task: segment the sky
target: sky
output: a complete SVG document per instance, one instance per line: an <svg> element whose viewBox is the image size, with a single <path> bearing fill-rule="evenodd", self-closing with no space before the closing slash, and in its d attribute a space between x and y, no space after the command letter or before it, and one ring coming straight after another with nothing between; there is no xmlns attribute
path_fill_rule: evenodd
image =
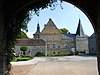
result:
<svg viewBox="0 0 100 75"><path fill-rule="evenodd" d="M28 32L26 33L29 38L33 38L33 34L35 33L37 28L37 27L38 22L40 26L40 30L41 32L44 27L44 24L48 24L46 23L50 20L48 19L51 18L57 27L57 28L62 29L60 28L65 28L69 30L70 33L76 33L77 25L78 27L79 18L80 18L84 32L85 34L89 36L93 34L94 32L94 30L91 23L87 17L80 9L73 5L67 2L65 2L63 1L62 5L63 9L62 10L59 2L58 1L56 8L54 10L50 10L53 8L49 8L51 7L41 10L40 9L39 15L40 16L38 16L33 13L32 12L31 20L28 24Z"/></svg>

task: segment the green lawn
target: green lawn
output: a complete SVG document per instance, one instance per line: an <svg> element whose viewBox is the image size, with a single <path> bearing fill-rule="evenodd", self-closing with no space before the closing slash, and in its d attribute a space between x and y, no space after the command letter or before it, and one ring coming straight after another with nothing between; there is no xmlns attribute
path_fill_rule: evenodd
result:
<svg viewBox="0 0 100 75"><path fill-rule="evenodd" d="M26 57L21 57L17 58L15 57L11 62L23 61L27 61L33 59L35 57L30 57L24 56Z"/></svg>

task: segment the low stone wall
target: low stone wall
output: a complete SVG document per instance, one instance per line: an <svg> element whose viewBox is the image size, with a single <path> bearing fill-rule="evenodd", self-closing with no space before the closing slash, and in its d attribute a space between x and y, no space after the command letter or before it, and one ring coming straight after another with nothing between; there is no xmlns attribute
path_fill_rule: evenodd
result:
<svg viewBox="0 0 100 75"><path fill-rule="evenodd" d="M47 50L47 54L66 54L67 53L67 49L65 48L50 48L48 49Z"/></svg>

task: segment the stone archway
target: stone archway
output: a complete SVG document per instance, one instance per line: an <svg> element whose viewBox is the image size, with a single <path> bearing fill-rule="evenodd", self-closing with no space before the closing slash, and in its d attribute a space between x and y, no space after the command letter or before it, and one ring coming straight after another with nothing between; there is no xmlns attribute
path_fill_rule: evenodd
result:
<svg viewBox="0 0 100 75"><path fill-rule="evenodd" d="M7 41L5 41L7 37L6 36L7 30L6 30L8 26L9 26L13 19L16 15L17 14L19 13L17 12L23 13L25 12L21 12L22 8L24 11L24 7L25 9L29 8L32 9L31 7L35 5L36 5L36 3L41 5L41 1L43 4L43 1L45 1L44 5L45 4L48 3L49 0L46 1L44 0L33 0L35 1L29 0L22 0L18 1L18 0L16 1L12 0L8 1L4 0L0 0L0 8L1 12L0 10L0 15L2 15L0 18L0 27L1 25L0 29L1 33L0 31L0 37L1 35L0 40L0 54L1 52L0 60L0 64L1 62L0 67L0 73L1 75L5 75L6 70L5 65L6 67L5 61L6 63L5 58L6 53L5 50L5 45L6 47L5 42ZM97 58L98 62L98 69L100 73L100 53L99 49L100 51L100 45L99 47L100 43L100 8L99 4L100 6L100 1L96 2L95 0L68 0L70 2L73 4L77 5L79 7L83 9L81 10L84 10L88 15L88 16L92 23L95 31L96 32L97 40L97 54L98 60ZM67 0L63 0L66 1L67 1Z"/></svg>

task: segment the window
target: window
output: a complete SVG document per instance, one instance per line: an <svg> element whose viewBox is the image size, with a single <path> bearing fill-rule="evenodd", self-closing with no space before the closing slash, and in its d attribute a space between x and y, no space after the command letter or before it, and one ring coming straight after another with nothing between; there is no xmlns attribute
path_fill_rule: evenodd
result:
<svg viewBox="0 0 100 75"><path fill-rule="evenodd" d="M60 48L60 46L58 44L58 48Z"/></svg>
<svg viewBox="0 0 100 75"><path fill-rule="evenodd" d="M20 53L23 54L23 52Z"/></svg>
<svg viewBox="0 0 100 75"><path fill-rule="evenodd" d="M53 48L55 48L55 44L53 44Z"/></svg>
<svg viewBox="0 0 100 75"><path fill-rule="evenodd" d="M56 52L53 52L53 54L56 54Z"/></svg>
<svg viewBox="0 0 100 75"><path fill-rule="evenodd" d="M50 44L47 44L47 48L50 48Z"/></svg>
<svg viewBox="0 0 100 75"><path fill-rule="evenodd" d="M60 54L60 52L57 53Z"/></svg>
<svg viewBox="0 0 100 75"><path fill-rule="evenodd" d="M64 47L67 48L67 46Z"/></svg>

